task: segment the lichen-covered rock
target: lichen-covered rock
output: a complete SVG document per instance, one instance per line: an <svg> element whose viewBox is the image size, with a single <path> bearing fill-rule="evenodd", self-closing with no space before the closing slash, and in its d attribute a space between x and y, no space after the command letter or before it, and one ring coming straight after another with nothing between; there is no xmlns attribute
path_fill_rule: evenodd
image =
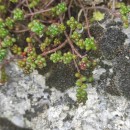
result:
<svg viewBox="0 0 130 130"><path fill-rule="evenodd" d="M22 130L27 130L19 127L29 127L33 130L84 130L88 129L93 130L106 130L104 129L113 130L126 130L130 129L129 121L130 117L130 103L124 97L112 96L106 93L97 93L96 88L89 84L87 89L88 95L88 100L85 105L79 104L78 106L76 103L76 87L70 88L63 92L58 91L54 87L50 88L45 85L45 78L37 73L38 72L34 72L30 76L26 76L22 74L20 70L13 63L13 66L8 66L10 70L8 74L12 76L9 82L5 85L0 87L0 116L6 118L11 121L11 125L13 125L12 130L15 130L15 128L19 128ZM8 121L4 123L2 120L2 125L0 122L0 130L11 130L10 125L8 125ZM99 80L98 76L107 72L105 69L100 69L100 68L95 72L96 76L98 81ZM111 64L107 62L108 66L111 66ZM99 92L103 91L101 87ZM101 71L98 75L98 70Z"/></svg>
<svg viewBox="0 0 130 130"><path fill-rule="evenodd" d="M115 75L113 77L114 84L117 88L118 86L122 94L123 95L129 99L130 99L130 45L125 48L126 49L121 50L120 55L119 53L117 57L116 55L116 57L113 61L113 66L114 66L113 70L115 73Z"/></svg>
<svg viewBox="0 0 130 130"><path fill-rule="evenodd" d="M104 90L104 91L113 95L117 95L120 96L122 95L130 99L130 44L129 46L130 40L126 38L129 38L129 34L127 33L122 32L120 28L121 25L114 24L109 23L106 27L106 31L100 40L99 45L99 46L101 53L101 57L102 55L103 59L108 60L112 64L110 65L106 65L106 62L100 65L106 69L106 73L104 73L101 77L100 82L98 87L101 88L97 90ZM125 42L125 41L127 41L127 45ZM129 44L128 42L129 41Z"/></svg>
<svg viewBox="0 0 130 130"><path fill-rule="evenodd" d="M102 54L105 58L106 59L112 59L117 56L119 52L120 54L121 47L122 49L125 41L125 40L127 37L119 28L111 27L109 28L108 28L103 37L101 41L100 42L100 47Z"/></svg>
<svg viewBox="0 0 130 130"><path fill-rule="evenodd" d="M62 91L63 92L69 88L75 86L75 80L76 82L75 73L77 72L75 67L73 63L72 64L68 64L66 65L62 63L59 63L55 64L51 62L48 62L47 65L48 65L47 67L42 69L43 70L39 70L39 73L45 76L46 76L46 85L50 87L50 88L54 87L58 90Z"/></svg>
<svg viewBox="0 0 130 130"><path fill-rule="evenodd" d="M68 72L74 72L73 68L68 68L61 66L62 68L49 66L49 73L45 69L44 73L51 87L48 87L45 83L45 77L41 75L35 70L31 75L25 76L19 68L13 63L7 66L7 71L10 78L9 79L8 83L0 87L0 130L25 130L24 128L30 128L33 130L130 130L130 101L125 98L125 97L129 98L130 93L130 55L129 51L130 35L130 31L123 33L118 26L108 24L104 30L100 25L96 31L96 25L93 31L97 40L99 45L99 49L101 49L101 55L100 59L101 61L98 67L93 72L96 81L92 84L88 84L88 88L86 89L88 94L88 99L85 105L79 104L76 103L76 91L77 87L66 87L63 85L74 84L73 80L74 81L72 73L68 76ZM123 42L127 39L125 33L128 35L127 44ZM56 89L57 87L61 87L60 90ZM66 74L66 70L68 71ZM110 96L115 95L117 96ZM11 122L7 121L10 120Z"/></svg>
<svg viewBox="0 0 130 130"><path fill-rule="evenodd" d="M10 121L5 118L0 118L0 130L31 130L33 129L26 128L22 128L15 125Z"/></svg>

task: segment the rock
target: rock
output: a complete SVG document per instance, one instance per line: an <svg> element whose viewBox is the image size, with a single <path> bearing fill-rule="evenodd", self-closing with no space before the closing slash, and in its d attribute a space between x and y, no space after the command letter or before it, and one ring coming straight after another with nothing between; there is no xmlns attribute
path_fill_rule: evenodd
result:
<svg viewBox="0 0 130 130"><path fill-rule="evenodd" d="M125 41L125 39L128 37L118 28L111 27L109 28L108 28L103 37L101 41L100 42L100 47L102 55L103 57L104 55L105 59L108 59L109 60L114 58L118 54L122 47Z"/></svg>
<svg viewBox="0 0 130 130"><path fill-rule="evenodd" d="M130 53L130 45L129 32L129 28L125 30L121 31L121 25L117 23L121 22L120 21L116 21L114 24L110 22L111 23L107 23L106 28L103 32L104 32L103 36L99 35L98 42L101 53L102 61L101 59L100 67L105 69L103 74L101 74L101 71L100 69L94 70L94 76L99 82L99 84L97 88L99 93L103 93L105 92L109 93L113 95L117 95L118 96L123 95L129 99L130 99L130 95L129 91L130 87L130 59L129 61ZM93 36L98 37L98 35L96 35L98 31L98 30L102 30L100 28L95 26L95 32L91 31L95 35ZM99 80L99 76L96 75L99 74L100 74L100 78Z"/></svg>
<svg viewBox="0 0 130 130"><path fill-rule="evenodd" d="M67 74L71 70L75 70L72 68L66 68L63 64L60 68L57 66L55 67L49 66L48 70L44 71L45 76L40 75L36 70L30 75L24 75L14 62L7 66L7 72L10 77L8 82L4 85L0 86L0 130L25 130L30 128L33 130L88 130L86 129L95 130L130 130L130 124L129 122L130 118L130 102L129 97L130 93L130 63L129 56L130 58L129 50L130 36L128 36L127 43L125 43L126 35L129 35L128 30L121 31L120 27L112 25L109 25L103 30L98 27L98 29L103 31L99 34L95 29L95 36L98 40L99 47L101 48L100 62L98 66L93 73L96 79L93 84L88 84L88 88L86 89L88 94L88 99L85 104L77 104L76 99L76 91L77 87L69 87L74 83L73 74ZM47 81L47 79L51 87L48 87ZM50 81L49 80L49 75L52 76ZM69 71L65 74L65 70ZM60 87L60 89L56 88Z"/></svg>
<svg viewBox="0 0 130 130"><path fill-rule="evenodd" d="M113 71L115 72L115 76L114 74L112 81L113 80L115 87L119 88L117 87L119 87L120 90L122 95L123 95L129 99L130 99L130 58L129 60L130 54L130 46L127 46L113 61L114 70Z"/></svg>
<svg viewBox="0 0 130 130"><path fill-rule="evenodd" d="M35 76L31 75L26 77L26 76L21 77L21 72L18 70L13 71L13 63L10 69L14 75L17 73L17 78L21 78L21 80L9 80L11 82L0 88L0 103L1 107L0 112L1 117L6 118L15 124L12 130L15 130L15 128L20 128L17 130L24 129L17 126L21 126L26 128L30 128L33 130L73 130L71 129L78 130L85 130L89 128L96 130L117 130L121 129L126 130L130 129L128 122L130 118L130 102L125 99L124 97L112 96L108 94L104 93L97 93L97 88L89 84L87 89L88 95L88 100L85 105L80 104L76 106L76 100L75 96L77 87L69 88L63 92L59 91L53 87L54 88L49 88L44 84L45 82L44 80L42 84L38 82L41 77L38 73L34 72ZM0 124L0 128L5 128L1 130L11 129L10 124L9 126L6 120L6 125L7 127L3 127L4 123ZM99 77L106 73L104 69L99 73ZM111 67L110 61L105 61L104 63ZM100 92L101 90L103 88L100 88ZM98 74L98 71L95 72ZM109 71L109 66L108 69ZM101 69L96 69L99 70Z"/></svg>
<svg viewBox="0 0 130 130"><path fill-rule="evenodd" d="M47 68L43 68L42 70L39 70L39 73L46 76L46 85L50 87L50 88L54 87L58 90L62 91L63 92L69 88L75 85L75 79L76 81L74 74L75 76L76 71L75 67L73 63L68 65L66 65L62 63L53 64L52 62L48 62L47 65L48 65Z"/></svg>
<svg viewBox="0 0 130 130"><path fill-rule="evenodd" d="M31 130L33 129L19 127L15 125L10 121L4 118L0 118L0 130Z"/></svg>

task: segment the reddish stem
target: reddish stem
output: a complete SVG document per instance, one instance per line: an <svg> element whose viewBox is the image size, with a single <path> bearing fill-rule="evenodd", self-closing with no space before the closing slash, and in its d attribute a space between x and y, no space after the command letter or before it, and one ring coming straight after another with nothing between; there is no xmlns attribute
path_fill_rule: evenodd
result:
<svg viewBox="0 0 130 130"><path fill-rule="evenodd" d="M89 37L92 37L90 32L89 25L89 21L87 17L89 7L88 9L87 7L87 12L85 12L85 8L80 1L80 0L79 1L79 2L83 10L86 23L87 32ZM93 9L95 9L94 6Z"/></svg>
<svg viewBox="0 0 130 130"><path fill-rule="evenodd" d="M30 7L29 6L28 0L26 0L26 3L28 8L30 12L31 14L32 12L32 11Z"/></svg>
<svg viewBox="0 0 130 130"><path fill-rule="evenodd" d="M22 30L18 30L12 31L15 33L22 33L28 31L29 31L29 29L26 29Z"/></svg>
<svg viewBox="0 0 130 130"><path fill-rule="evenodd" d="M32 13L27 14L24 16L25 18L29 16L32 16L37 14L44 13L50 11L51 11L51 7L50 9L42 10Z"/></svg>
<svg viewBox="0 0 130 130"><path fill-rule="evenodd" d="M78 57L82 58L85 57L81 55L76 49L73 44L71 40L66 32L66 30L64 33L67 39L69 44L71 47L71 48L75 53ZM85 54L85 56L86 56L86 55Z"/></svg>
<svg viewBox="0 0 130 130"><path fill-rule="evenodd" d="M54 0L52 0L49 2L48 3L45 7L46 8L54 2Z"/></svg>
<svg viewBox="0 0 130 130"><path fill-rule="evenodd" d="M71 17L71 13L70 9L72 5L73 0L71 0L69 5L68 8L68 13L69 19Z"/></svg>
<svg viewBox="0 0 130 130"><path fill-rule="evenodd" d="M87 31L89 38L92 37L90 31L89 25L89 21L85 12L84 11L85 22L86 20Z"/></svg>
<svg viewBox="0 0 130 130"><path fill-rule="evenodd" d="M75 66L78 72L80 72L80 70L77 64L75 59L73 59L74 63ZM74 55L74 51L72 51L73 53Z"/></svg>
<svg viewBox="0 0 130 130"><path fill-rule="evenodd" d="M48 54L55 52L60 49L64 47L66 45L67 41L66 39L62 44L55 48L46 52L44 52L40 55L45 56Z"/></svg>
<svg viewBox="0 0 130 130"><path fill-rule="evenodd" d="M27 0L23 0L15 7L18 8Z"/></svg>

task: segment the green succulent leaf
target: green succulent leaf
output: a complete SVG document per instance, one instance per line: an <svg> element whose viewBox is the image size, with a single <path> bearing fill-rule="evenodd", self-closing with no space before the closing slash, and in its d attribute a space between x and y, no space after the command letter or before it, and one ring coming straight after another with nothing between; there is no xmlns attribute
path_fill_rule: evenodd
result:
<svg viewBox="0 0 130 130"><path fill-rule="evenodd" d="M101 11L95 11L93 14L93 19L96 21L100 21L104 19L105 15L106 14L99 12Z"/></svg>

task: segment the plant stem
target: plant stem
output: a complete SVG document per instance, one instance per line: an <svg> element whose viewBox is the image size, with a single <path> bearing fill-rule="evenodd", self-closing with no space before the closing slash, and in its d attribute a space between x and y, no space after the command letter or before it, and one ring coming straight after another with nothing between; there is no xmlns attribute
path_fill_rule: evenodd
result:
<svg viewBox="0 0 130 130"><path fill-rule="evenodd" d="M51 5L52 2L53 4L54 0L52 0L49 2L48 3L45 7L46 8L50 5Z"/></svg>
<svg viewBox="0 0 130 130"><path fill-rule="evenodd" d="M73 44L66 31L64 31L64 33L67 39L69 44L71 47L71 48L75 53L78 57L82 58L85 57L81 55L76 49Z"/></svg>
<svg viewBox="0 0 130 130"><path fill-rule="evenodd" d="M80 1L80 0L79 1L79 2L82 8L84 15L86 23L87 32L89 37L92 37L90 32L89 25L89 21L87 17L88 12L88 8L87 7L87 11L86 13L85 8ZM94 7L93 9L95 9Z"/></svg>
<svg viewBox="0 0 130 130"><path fill-rule="evenodd" d="M27 14L24 16L25 18L29 16L32 16L37 14L44 13L50 11L51 11L51 7L50 9L42 10L32 13Z"/></svg>
<svg viewBox="0 0 130 130"><path fill-rule="evenodd" d="M55 48L46 52L44 52L40 55L45 56L48 54L55 52L60 49L64 47L66 45L67 41L66 39L62 44Z"/></svg>
<svg viewBox="0 0 130 130"><path fill-rule="evenodd" d="M29 29L26 29L22 30L18 30L12 31L15 33L22 33L28 31L29 31Z"/></svg>

